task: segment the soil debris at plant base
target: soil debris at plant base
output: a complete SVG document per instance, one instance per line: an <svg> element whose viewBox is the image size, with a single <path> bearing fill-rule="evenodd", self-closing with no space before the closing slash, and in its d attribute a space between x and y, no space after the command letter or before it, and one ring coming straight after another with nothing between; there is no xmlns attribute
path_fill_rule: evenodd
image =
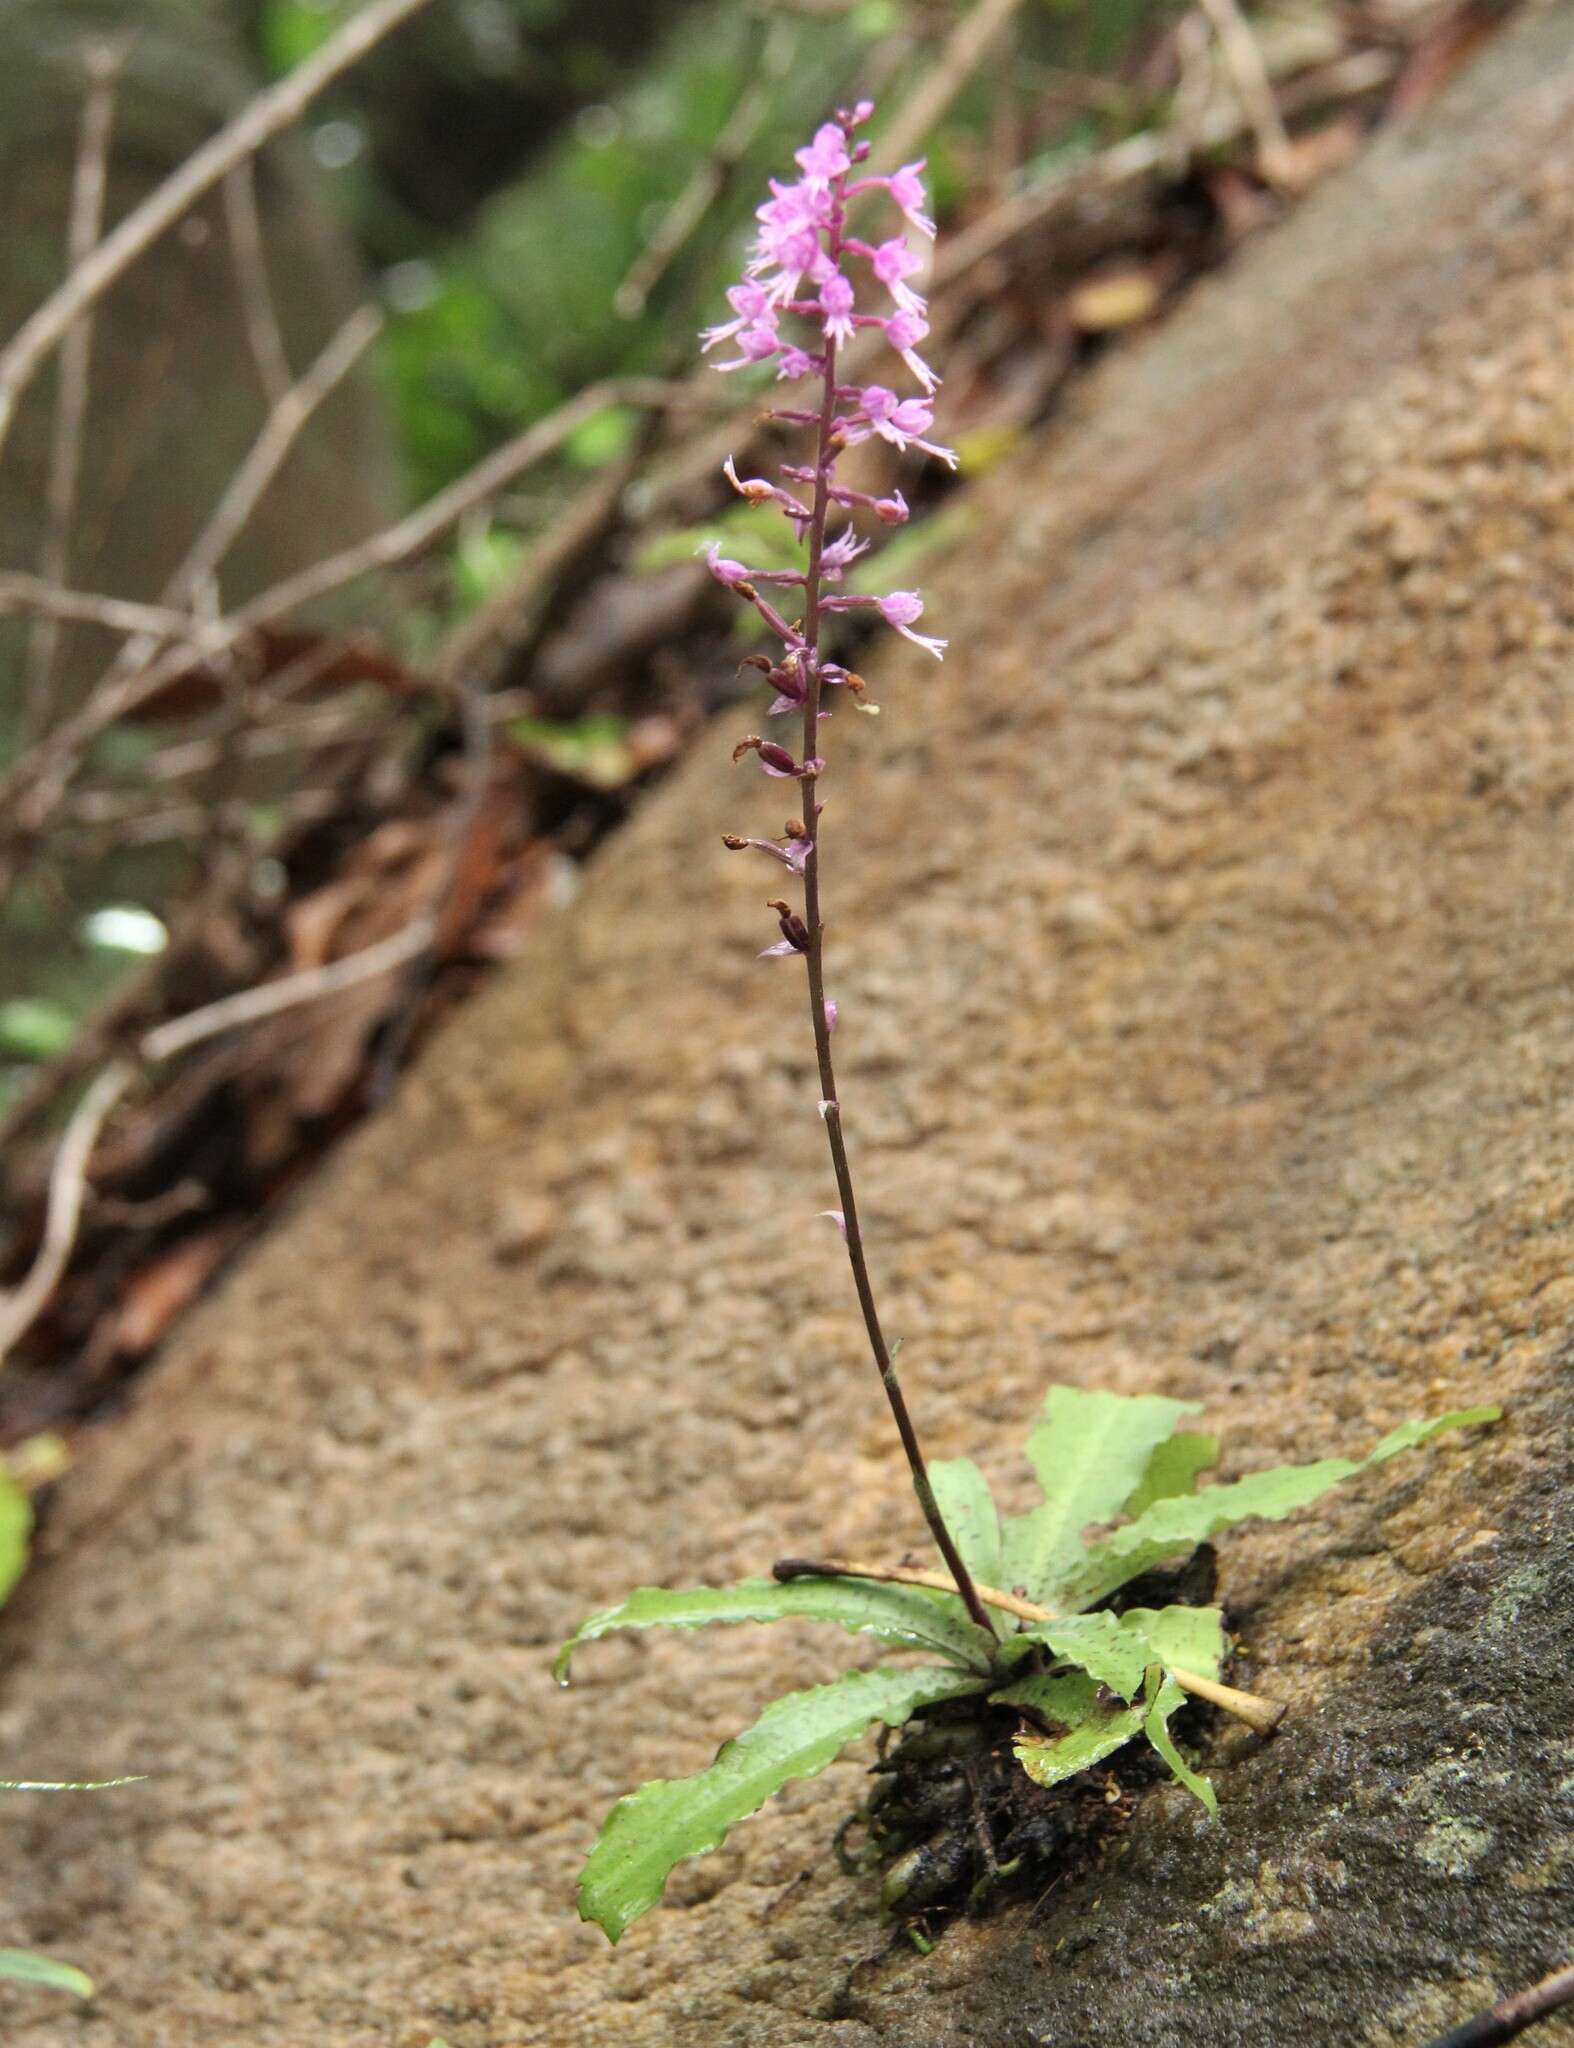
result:
<svg viewBox="0 0 1574 2048"><path fill-rule="evenodd" d="M1381 144L1092 387L1050 459L1030 450L976 493L977 532L925 594L967 661L880 671L887 715L851 732L826 817L847 862L829 913L848 1102L908 1384L938 1456L974 1455L1009 1494L1013 1427L1051 1378L1200 1399L1242 1463L1363 1449L1405 1415L1498 1398L1501 1428L1365 1479L1312 1515L1221 1542L1220 1582L1263 1688L1294 1702L1282 1735L1249 1757L1216 1740L1221 1827L1161 1792L1096 1879L948 1934L927 1959L893 1950L871 1890L827 1853L869 1759L838 1763L693 1867L617 1953L572 1920L573 1873L606 1803L631 1782L693 1769L771 1693L831 1675L847 1653L794 1632L608 1646L592 1680L558 1696L549 1651L587 1610L637 1581L725 1581L787 1552L899 1556L916 1535L898 1455L868 1401L842 1276L807 1223L825 1200L812 1082L781 984L752 960L759 896L714 847L739 805L725 762L693 760L597 860L581 901L432 1045L406 1088L190 1323L127 1422L66 1488L10 1627L7 1743L49 1776L156 1775L87 1806L7 1815L17 1940L60 1933L103 1990L71 2026L85 2048L586 2042L669 2048L1016 2048L1032 2041L1409 2047L1552 1963L1567 1933L1570 1566L1567 1473L1574 1043L1561 965L1574 947L1570 567L1574 10L1563 3L1517 25L1406 134ZM58 2016L17 2005L22 2048L60 2039Z"/></svg>

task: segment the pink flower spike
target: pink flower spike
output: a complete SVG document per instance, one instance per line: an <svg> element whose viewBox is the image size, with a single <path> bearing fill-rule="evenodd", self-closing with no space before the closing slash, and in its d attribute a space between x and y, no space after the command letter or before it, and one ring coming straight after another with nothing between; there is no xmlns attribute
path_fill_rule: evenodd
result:
<svg viewBox="0 0 1574 2048"><path fill-rule="evenodd" d="M913 227L930 239L936 234L933 219L922 211L927 198L920 175L927 159L921 159L902 167L885 182L890 195Z"/></svg>
<svg viewBox="0 0 1574 2048"><path fill-rule="evenodd" d="M883 618L903 636L940 659L948 643L945 639L913 633L909 628L921 615L924 607L918 592L896 591L878 599L878 608Z"/></svg>
<svg viewBox="0 0 1574 2048"><path fill-rule="evenodd" d="M845 1242L846 1236L846 1225L844 1213L839 1210L827 1210L816 1213L819 1216L833 1221Z"/></svg>
<svg viewBox="0 0 1574 2048"><path fill-rule="evenodd" d="M825 123L817 131L813 141L808 147L795 152L795 160L803 171L805 184L811 187L828 185L831 180L844 174L850 167L850 158L842 129L836 123Z"/></svg>

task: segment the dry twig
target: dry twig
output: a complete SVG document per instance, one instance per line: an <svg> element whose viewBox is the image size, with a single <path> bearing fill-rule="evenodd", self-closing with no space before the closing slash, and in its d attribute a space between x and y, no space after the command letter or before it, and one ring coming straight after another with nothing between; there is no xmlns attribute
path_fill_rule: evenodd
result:
<svg viewBox="0 0 1574 2048"><path fill-rule="evenodd" d="M92 309L85 309L63 338L53 434L45 491L44 528L37 566L41 579L61 586L70 580L70 540L78 494L93 337ZM92 45L85 57L87 88L80 127L67 234L67 264L70 271L85 262L101 235L116 87L130 43ZM46 726L52 676L60 639L61 620L43 615L36 620L28 645L22 728L25 738Z"/></svg>
<svg viewBox="0 0 1574 2048"><path fill-rule="evenodd" d="M212 138L191 155L72 270L59 288L37 309L0 354L0 448L4 445L22 391L81 315L178 219L231 171L297 120L311 100L399 25L426 4L428 0L371 0L316 52L276 84L258 95Z"/></svg>
<svg viewBox="0 0 1574 2048"><path fill-rule="evenodd" d="M1574 2003L1574 1965L1567 1965L1529 1989L1507 1997L1487 2011L1431 2042L1427 2048L1500 2048L1538 2022Z"/></svg>
<svg viewBox="0 0 1574 2048"><path fill-rule="evenodd" d="M278 406L290 388L293 379L269 282L256 198L254 161L248 156L223 179L222 196L242 318L264 399L270 407Z"/></svg>
<svg viewBox="0 0 1574 2048"><path fill-rule="evenodd" d="M1256 140L1260 173L1270 183L1282 189L1293 189L1296 183L1294 155L1259 44L1237 0L1199 0L1213 30L1238 101Z"/></svg>

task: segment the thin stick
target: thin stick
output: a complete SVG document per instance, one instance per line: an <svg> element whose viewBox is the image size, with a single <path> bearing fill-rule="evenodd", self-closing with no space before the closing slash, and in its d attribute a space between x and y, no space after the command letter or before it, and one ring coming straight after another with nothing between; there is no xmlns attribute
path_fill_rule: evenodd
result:
<svg viewBox="0 0 1574 2048"><path fill-rule="evenodd" d="M4 1361L44 1309L64 1273L77 1238L91 1157L107 1118L135 1080L139 1068L131 1060L118 1059L102 1070L71 1116L51 1167L45 1227L39 1250L23 1282L0 1299L0 1362ZM340 993L395 970L430 947L436 928L435 916L428 911L388 938L334 962L256 986L198 1008L144 1033L136 1047L141 1060L155 1064L219 1034Z"/></svg>
<svg viewBox="0 0 1574 2048"><path fill-rule="evenodd" d="M230 480L203 529L172 576L164 596L167 603L181 603L210 578L246 524L256 506L315 412L336 388L382 331L384 319L377 307L362 306L345 321L307 370L277 400L243 461Z"/></svg>
<svg viewBox="0 0 1574 2048"><path fill-rule="evenodd" d="M141 634L161 642L180 641L183 664L197 648L215 646L220 632L177 610L110 597L101 594L64 589L24 571L0 572L0 614L17 613L99 625L119 634Z"/></svg>
<svg viewBox="0 0 1574 2048"><path fill-rule="evenodd" d="M1427 2048L1495 2048L1518 2037L1532 2025L1574 2003L1574 1965L1567 1965L1525 1991L1509 1996L1484 2013L1432 2041Z"/></svg>
<svg viewBox="0 0 1574 2048"><path fill-rule="evenodd" d="M868 1341L908 1463L919 1506L956 1588L973 1620L992 1636L995 1630L940 1510L877 1309L862 1236L837 1095L825 995L820 885L820 808L814 771L801 776L806 847L803 870L807 984L826 1133L842 1210L843 1235ZM837 383L837 342L828 334L824 343L823 393L818 424L814 498L808 533L809 555L804 583L805 608L800 669L805 685L802 758L806 764L816 757L823 681L818 646L821 617L822 561L830 503L829 486L839 448L833 445ZM834 265L841 254L842 212L839 196L831 220L828 257Z"/></svg>
<svg viewBox="0 0 1574 2048"><path fill-rule="evenodd" d="M126 677L116 668L75 715L0 775L0 818L18 819L27 833L36 833L64 794L83 750L98 733L151 697L189 667L193 647L209 660L229 652L254 631L377 569L393 567L419 553L523 471L561 447L588 418L610 406L706 405L706 401L687 383L636 377L597 382L539 421L414 512L388 529L276 584L233 613L205 625L181 615L111 599L51 592L37 578L0 574L0 612L60 605L62 617L86 617L122 631L182 642Z"/></svg>
<svg viewBox="0 0 1574 2048"><path fill-rule="evenodd" d="M372 0L318 50L275 85L264 91L186 160L75 267L58 289L37 309L0 354L0 446L4 445L20 394L79 317L177 220L212 187L296 120L316 96L399 25L426 5L428 0Z"/></svg>
<svg viewBox="0 0 1574 2048"><path fill-rule="evenodd" d="M54 427L45 492L44 531L37 564L41 578L55 585L69 581L70 540L77 502L93 340L92 310L87 308L71 327L62 344ZM117 80L130 44L95 44L85 57L88 84L79 135L67 236L67 270L83 264L101 235ZM61 635L61 622L51 616L38 617L29 641L23 712L23 736L31 737L47 725L51 681Z"/></svg>
<svg viewBox="0 0 1574 2048"><path fill-rule="evenodd" d="M805 1576L852 1577L920 1586L949 1592L956 1589L946 1574L914 1567L878 1565L862 1561L837 1559L821 1560L785 1559L773 1566L773 1575L781 1581ZM1283 1705L1190 1671L1166 1666L1181 1688L1210 1702L1265 1736L1274 1732L1287 1709ZM1057 1619L1054 1611L1010 1592L973 1581L979 1599L987 1605L1034 1623Z"/></svg>
<svg viewBox="0 0 1574 2048"><path fill-rule="evenodd" d="M270 407L280 404L293 380L269 281L256 198L254 161L247 157L223 179L222 196L243 321L263 396Z"/></svg>
<svg viewBox="0 0 1574 2048"><path fill-rule="evenodd" d="M778 18L768 23L757 70L728 118L705 160L698 166L679 195L664 212L612 298L618 316L635 320L643 311L653 289L712 204L755 137L772 101L770 89L790 70L799 36L798 25Z"/></svg>
<svg viewBox="0 0 1574 2048"><path fill-rule="evenodd" d="M891 171L907 158L939 120L1015 12L1020 0L979 0L972 10L954 27L931 71L881 134L869 164L874 171Z"/></svg>
<svg viewBox="0 0 1574 2048"><path fill-rule="evenodd" d="M430 947L436 919L427 911L388 937L331 963L266 982L215 1001L158 1026L143 1035L137 1046L143 1060L158 1063L204 1040L295 1007L332 996L397 969Z"/></svg>
<svg viewBox="0 0 1574 2048"><path fill-rule="evenodd" d="M17 1287L0 1298L0 1362L5 1358L44 1308L64 1272L77 1236L91 1157L106 1119L134 1080L136 1069L130 1061L118 1060L107 1066L90 1086L70 1118L51 1167L43 1238L31 1267Z"/></svg>
<svg viewBox="0 0 1574 2048"><path fill-rule="evenodd" d="M1213 30L1235 93L1256 140L1261 174L1273 185L1291 190L1297 184L1294 155L1259 43L1236 0L1200 0Z"/></svg>

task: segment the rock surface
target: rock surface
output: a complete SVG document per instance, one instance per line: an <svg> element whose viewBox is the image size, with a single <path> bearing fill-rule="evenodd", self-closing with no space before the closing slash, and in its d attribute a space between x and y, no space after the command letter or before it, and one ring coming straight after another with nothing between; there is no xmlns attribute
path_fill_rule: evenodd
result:
<svg viewBox="0 0 1574 2048"><path fill-rule="evenodd" d="M1523 19L1415 131L1396 134L1097 384L1079 419L976 492L972 541L927 593L953 654L938 674L898 650L874 670L886 716L836 722L827 865L844 1100L910 1396L936 1454L976 1453L1009 1497L1022 1427L1048 1378L1202 1399L1236 1469L1365 1445L1399 1418L1493 1396L1510 1407L1502 1428L1384 1468L1295 1523L1226 1538L1222 1585L1262 1686L1293 1703L1272 1747L1217 1743L1220 1826L1160 1792L1104 1868L917 1956L893 1944L827 1851L867 1759L844 1760L687 1870L615 1954L571 1913L575 1866L609 1800L641 1778L694 1768L774 1690L829 1675L862 1654L796 1628L596 1645L567 1695L549 1684L548 1649L586 1611L639 1582L719 1579L813 1547L897 1554L920 1534L838 1265L795 974L754 964L766 885L716 839L778 821L758 777L699 759L609 848L580 904L435 1048L403 1094L188 1328L142 1402L75 1477L45 1537L50 1559L10 1614L3 1753L30 1774L155 1773L122 1793L8 1809L7 1936L81 1959L106 1988L79 2014L18 1995L9 2040L97 2048L407 2048L622 2042L637 2048L1136 2048L1408 2048L1564 1954L1574 1869L1574 1513L1568 1483L1571 1240L1574 542L1574 6Z"/></svg>

